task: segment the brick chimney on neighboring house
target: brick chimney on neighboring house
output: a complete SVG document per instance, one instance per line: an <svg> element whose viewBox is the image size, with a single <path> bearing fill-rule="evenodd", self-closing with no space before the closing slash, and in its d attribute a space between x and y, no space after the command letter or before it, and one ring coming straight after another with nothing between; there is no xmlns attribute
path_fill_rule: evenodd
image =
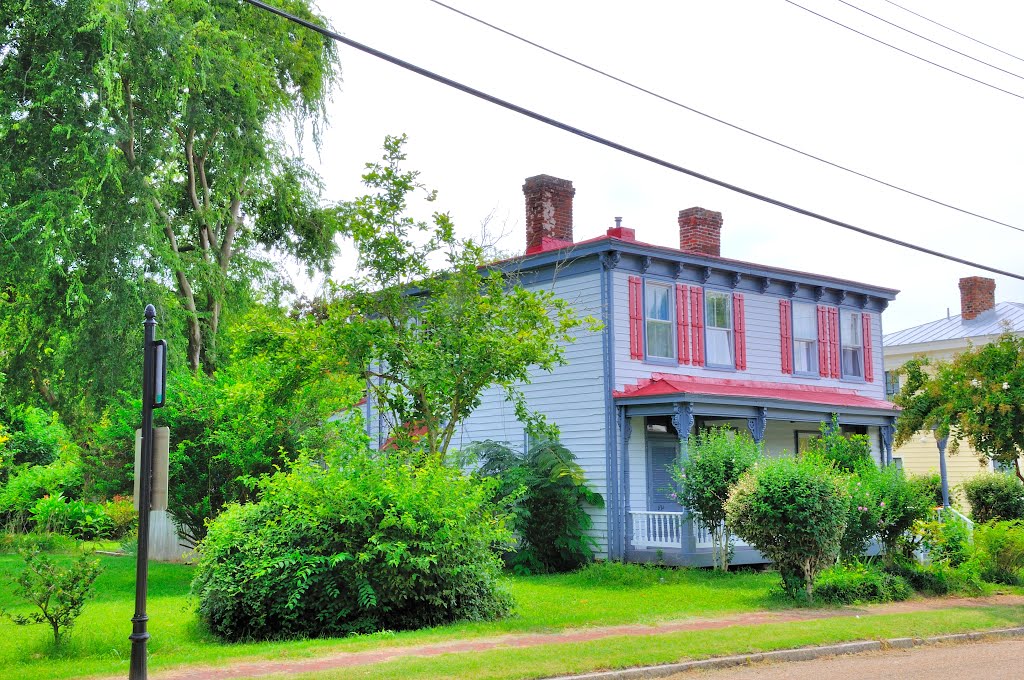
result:
<svg viewBox="0 0 1024 680"><path fill-rule="evenodd" d="M967 277L959 279L959 287L961 295L961 310L962 320L969 321L974 319L984 312L994 308L995 304L995 290L996 284L994 279L982 277Z"/></svg>
<svg viewBox="0 0 1024 680"><path fill-rule="evenodd" d="M546 175L538 175L526 179L523 188L526 206L526 253L529 254L566 247L573 244L573 229L572 204L575 191L570 181Z"/></svg>
<svg viewBox="0 0 1024 680"><path fill-rule="evenodd" d="M698 207L694 207L679 211L678 219L680 242L680 251L716 257L720 257L721 245L721 239L720 234L723 221L722 213L708 210Z"/></svg>

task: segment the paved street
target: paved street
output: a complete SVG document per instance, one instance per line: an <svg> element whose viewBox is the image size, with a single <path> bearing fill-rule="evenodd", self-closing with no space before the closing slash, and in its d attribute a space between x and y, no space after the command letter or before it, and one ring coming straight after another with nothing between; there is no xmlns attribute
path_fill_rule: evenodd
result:
<svg viewBox="0 0 1024 680"><path fill-rule="evenodd" d="M946 644L920 647L908 650L893 650L809 661L762 664L722 670L686 672L671 676L671 680L869 680L874 679L897 680L937 679L944 678L959 680L1019 680L1024 677L1024 639L965 644Z"/></svg>

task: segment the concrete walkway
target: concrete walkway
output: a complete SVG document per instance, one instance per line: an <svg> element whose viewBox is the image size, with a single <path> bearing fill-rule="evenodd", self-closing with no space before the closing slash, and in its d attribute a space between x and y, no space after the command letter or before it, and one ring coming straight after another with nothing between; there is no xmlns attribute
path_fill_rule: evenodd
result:
<svg viewBox="0 0 1024 680"><path fill-rule="evenodd" d="M669 621L653 625L631 625L577 629L547 634L519 634L461 640L421 645L383 647L377 650L334 654L311 659L241 661L221 666L182 667L149 673L152 680L211 680L253 678L274 674L298 674L369 665L404 657L432 657L444 654L476 652L500 648L511 648L591 641L616 636L646 636L688 631L720 629L730 627L805 621L852 616L868 616L984 606L1009 605L1024 606L1024 596L1003 595L983 598L930 598L898 603L836 609L801 609L761 612L714 618L694 618L678 621Z"/></svg>

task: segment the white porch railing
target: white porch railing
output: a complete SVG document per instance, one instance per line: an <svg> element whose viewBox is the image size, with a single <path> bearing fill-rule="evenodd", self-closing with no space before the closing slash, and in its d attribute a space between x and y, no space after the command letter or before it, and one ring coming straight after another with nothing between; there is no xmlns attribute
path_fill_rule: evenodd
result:
<svg viewBox="0 0 1024 680"><path fill-rule="evenodd" d="M629 511L632 518L632 546L638 548L677 548L682 550L685 546L686 532L690 530L689 517L686 512L658 511ZM694 520L692 524L696 549L710 549L712 545L710 530ZM744 542L734 538L734 546L746 546Z"/></svg>
<svg viewBox="0 0 1024 680"><path fill-rule="evenodd" d="M639 548L683 548L684 531L686 530L687 516L685 512L651 511L630 511L633 526L632 537L632 546Z"/></svg>
<svg viewBox="0 0 1024 680"><path fill-rule="evenodd" d="M701 523L694 521L695 545L696 549L701 549L705 548L709 549L713 547L712 539L710 530ZM732 540L734 546L748 546L745 542L733 535Z"/></svg>

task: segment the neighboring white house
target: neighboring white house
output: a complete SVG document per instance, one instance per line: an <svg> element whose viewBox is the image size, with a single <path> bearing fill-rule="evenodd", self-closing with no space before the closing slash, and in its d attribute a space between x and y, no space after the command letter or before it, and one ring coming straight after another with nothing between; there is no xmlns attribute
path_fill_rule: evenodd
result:
<svg viewBox="0 0 1024 680"><path fill-rule="evenodd" d="M1007 331L1024 332L1024 304L1011 302L995 302L995 281L989 278L970 277L959 279L961 306L960 313L886 335L883 340L885 376L887 395L891 397L899 388L896 371L910 359L921 356L936 360L949 360L970 347L989 343ZM894 452L894 461L910 473L924 474L939 471L939 454L936 441L931 432L923 431ZM951 490L974 475L994 469L991 463L983 463L971 446L964 442L956 455L947 455L947 479Z"/></svg>

